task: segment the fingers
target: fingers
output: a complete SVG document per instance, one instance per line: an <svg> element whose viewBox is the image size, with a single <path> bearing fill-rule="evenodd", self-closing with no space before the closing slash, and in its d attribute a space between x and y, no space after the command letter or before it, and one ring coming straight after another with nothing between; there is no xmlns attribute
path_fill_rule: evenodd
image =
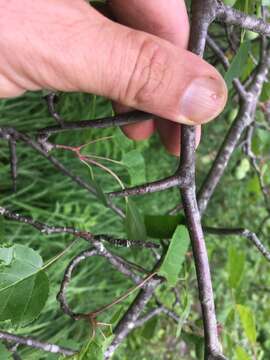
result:
<svg viewBox="0 0 270 360"><path fill-rule="evenodd" d="M4 76L0 74L0 98L7 98L14 97L22 95L25 91L25 89L23 89L19 86L15 84L7 78Z"/></svg>
<svg viewBox="0 0 270 360"><path fill-rule="evenodd" d="M132 124L121 127L123 131L128 138L132 139L137 141L144 140L150 137L155 130L155 122L152 120L148 120L136 124ZM114 103L114 108L117 113L124 113L130 111L131 109L120 104Z"/></svg>
<svg viewBox="0 0 270 360"><path fill-rule="evenodd" d="M215 117L224 107L227 95L225 83L217 71L204 61L186 50L178 48L161 39L145 33L129 29L123 26L113 23L108 20L103 20L102 26L99 27L99 32L92 31L90 47L95 48L95 54L87 49L80 57L87 58L92 67L88 71L82 61L81 68L84 76L79 79L78 86L82 91L93 92L106 96L125 105L149 112L176 122L192 125L207 122Z"/></svg>
<svg viewBox="0 0 270 360"><path fill-rule="evenodd" d="M187 45L189 34L189 25L185 2L182 0L128 0L130 1L122 0L109 0L108 4L116 19L121 23L135 29L144 31L162 38L182 47L186 47Z"/></svg>
<svg viewBox="0 0 270 360"><path fill-rule="evenodd" d="M179 156L180 152L181 127L181 125L173 123L173 122L161 120L157 120L157 122L156 126L158 130L160 138L162 142L166 148L169 153L176 156ZM199 145L201 136L201 126L196 126L196 147Z"/></svg>
<svg viewBox="0 0 270 360"><path fill-rule="evenodd" d="M135 29L147 32L169 41L183 48L187 45L189 33L189 23L184 1L180 0L170 0L169 2L166 0L132 0L128 1L124 0L111 0L108 3L110 9L116 19L121 23ZM123 127L123 130L128 137L134 140L143 139L151 135L155 128L153 123L148 122L144 124L141 123Z"/></svg>
<svg viewBox="0 0 270 360"><path fill-rule="evenodd" d="M12 2L7 5L7 9L11 9L7 17L3 17L0 22L1 34L1 55L10 61L4 64L11 77L16 69L16 84L24 89L28 89L30 85L34 87L58 89L64 91L82 91L105 96L124 105L146 111L179 123L197 124L209 121L219 113L225 104L227 93L224 81L214 68L188 51L181 49L158 37L117 24L105 18L84 1L68 2L63 0L39 2L27 0L32 6L26 7L21 4ZM10 46L18 52L18 57L10 56ZM4 31L6 27L10 28L14 25L11 33ZM17 16L24 17L23 27Z"/></svg>
<svg viewBox="0 0 270 360"><path fill-rule="evenodd" d="M120 22L135 29L142 30L160 37L167 40L176 45L182 48L187 48L189 33L189 23L184 1L180 0L151 0L147 1L141 0L132 1L118 0L111 0L109 3L110 8L116 19ZM180 125L164 120L158 120L156 126L161 140L168 152L179 157L180 149L180 140L181 132ZM123 127L123 130L128 137L137 140L141 138L146 138L146 134L151 135L150 130L148 133L149 123L145 126L141 123L132 125L127 127ZM201 129L198 125L196 132L196 145L199 145ZM153 131L156 127L152 126Z"/></svg>

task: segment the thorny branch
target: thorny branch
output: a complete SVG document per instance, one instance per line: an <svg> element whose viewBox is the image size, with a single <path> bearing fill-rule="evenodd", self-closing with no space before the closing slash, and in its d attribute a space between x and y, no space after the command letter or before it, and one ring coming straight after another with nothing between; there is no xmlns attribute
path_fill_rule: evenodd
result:
<svg viewBox="0 0 270 360"><path fill-rule="evenodd" d="M201 219L235 149L246 130L246 137L243 148L260 178L258 165L250 146L255 120L254 116L263 85L267 79L270 62L270 51L265 36L270 36L270 25L264 18L260 19L240 12L223 4L220 0L192 0L192 28L189 49L198 55L203 56L206 41L218 61L227 69L230 65L226 56L215 40L208 36L208 27L215 20L225 24L229 43L235 51L235 43L232 44L231 28L235 26L261 33L261 54L259 63L251 76L251 80L243 84L236 78L233 82L240 104L238 115L228 132L212 166L196 198L195 165L195 133L193 127L183 126L181 138L181 156L178 170L171 176L157 181L132 188L108 193L110 208L123 218L125 213L110 201L117 196L143 195L175 187L180 188L183 203L181 206L185 213L192 244L198 282L199 296L202 308L205 343L205 360L215 360L224 359L218 337L211 279L209 265L201 223ZM0 137L8 141L10 146L11 173L14 186L16 189L17 172L16 142L20 141L34 150L49 161L54 167L89 192L97 196L96 189L68 169L57 159L49 153L56 146L49 141L50 136L65 131L73 131L88 128L103 128L128 124L146 120L155 116L137 111L112 117L94 120L71 121L66 122L55 109L56 94L50 94L46 97L49 111L58 124L38 131L36 141L28 135L7 127L0 128ZM140 246L155 248L157 244L137 242L131 242L121 239L114 239L107 235L96 235L71 228L50 226L0 207L0 214L9 220L18 221L33 227L45 234L59 233L81 238L91 243L92 249L80 254L72 260L66 270L59 294L63 311L73 317L73 313L66 302L64 294L71 276L72 269L87 256L103 256L118 270L133 280L136 285L142 283L142 278L137 272L147 275L144 269L123 259L107 250L102 242L107 242L118 246ZM105 355L108 360L133 328L142 325L152 317L162 312L177 321L178 317L169 310L160 305L145 316L139 316L163 280L153 276L144 285L114 330L114 338ZM0 338L8 341L62 354L73 354L72 350L64 349L52 344L42 343L31 338L21 337L0 331ZM255 234L247 229L222 229L205 228L206 231L218 235L236 235L245 237L251 241L269 262L270 254ZM265 196L267 195L264 185L261 180L261 188ZM160 257L158 256L154 271L158 265Z"/></svg>

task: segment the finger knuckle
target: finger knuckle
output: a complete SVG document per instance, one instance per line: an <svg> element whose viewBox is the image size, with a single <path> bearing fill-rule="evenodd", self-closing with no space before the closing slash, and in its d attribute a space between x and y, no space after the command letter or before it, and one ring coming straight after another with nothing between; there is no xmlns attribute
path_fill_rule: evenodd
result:
<svg viewBox="0 0 270 360"><path fill-rule="evenodd" d="M126 97L132 99L133 104L146 104L152 101L153 97L156 96L157 92L163 92L166 86L166 74L168 70L168 57L166 49L152 39L147 39L142 42L135 60L133 69L126 87Z"/></svg>

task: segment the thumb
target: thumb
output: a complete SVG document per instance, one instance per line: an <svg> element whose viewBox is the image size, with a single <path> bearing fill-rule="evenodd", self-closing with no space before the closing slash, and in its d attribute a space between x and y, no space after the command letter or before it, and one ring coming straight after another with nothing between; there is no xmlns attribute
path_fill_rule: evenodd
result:
<svg viewBox="0 0 270 360"><path fill-rule="evenodd" d="M81 47L80 56L87 59L85 66L81 67L82 75L78 80L78 90L99 94L107 97L124 105L145 111L173 121L189 125L207 122L217 116L226 103L227 93L225 82L215 68L190 52L175 46L166 41L147 33L134 30L112 22L104 18L102 27L99 32L90 34L91 49L86 46Z"/></svg>
<svg viewBox="0 0 270 360"><path fill-rule="evenodd" d="M10 32L4 32L2 51L0 59L4 64L5 79L9 79L21 89L34 90L41 88L56 89L62 91L79 91L93 93L107 97L124 105L152 113L179 123L196 124L208 121L215 117L222 109L226 103L227 92L225 84L219 73L214 68L198 57L189 52L155 36L120 25L106 18L83 1L80 6L75 7L65 1L58 2L50 1L45 3L32 4L31 11L25 11L24 17L29 16L33 21L23 23L25 29L21 30L20 23L16 17L18 12L9 12L9 21L19 24ZM20 58L10 56L10 47L15 49ZM45 32L42 25L48 21L48 28ZM36 17L31 13L36 11ZM37 8L42 5L42 9Z"/></svg>

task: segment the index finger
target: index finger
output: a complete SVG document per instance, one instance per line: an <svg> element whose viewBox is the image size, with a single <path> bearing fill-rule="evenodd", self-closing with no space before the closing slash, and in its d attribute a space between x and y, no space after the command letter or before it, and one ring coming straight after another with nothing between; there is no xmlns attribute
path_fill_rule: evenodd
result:
<svg viewBox="0 0 270 360"><path fill-rule="evenodd" d="M189 22L185 2L182 0L128 0L109 0L108 4L116 19L121 23L135 29L144 31L160 37L182 48L186 48L188 43L189 33ZM162 120L156 123L162 141L169 151L174 154L179 154L180 144L180 125ZM142 123L125 126L123 130L128 137L135 139L144 139L151 135L155 128L152 121L146 124Z"/></svg>
<svg viewBox="0 0 270 360"><path fill-rule="evenodd" d="M123 24L138 30L144 31L160 37L170 42L183 48L187 46L189 35L189 22L186 7L184 0L128 0L130 1L122 0L109 0L108 5L118 21Z"/></svg>

